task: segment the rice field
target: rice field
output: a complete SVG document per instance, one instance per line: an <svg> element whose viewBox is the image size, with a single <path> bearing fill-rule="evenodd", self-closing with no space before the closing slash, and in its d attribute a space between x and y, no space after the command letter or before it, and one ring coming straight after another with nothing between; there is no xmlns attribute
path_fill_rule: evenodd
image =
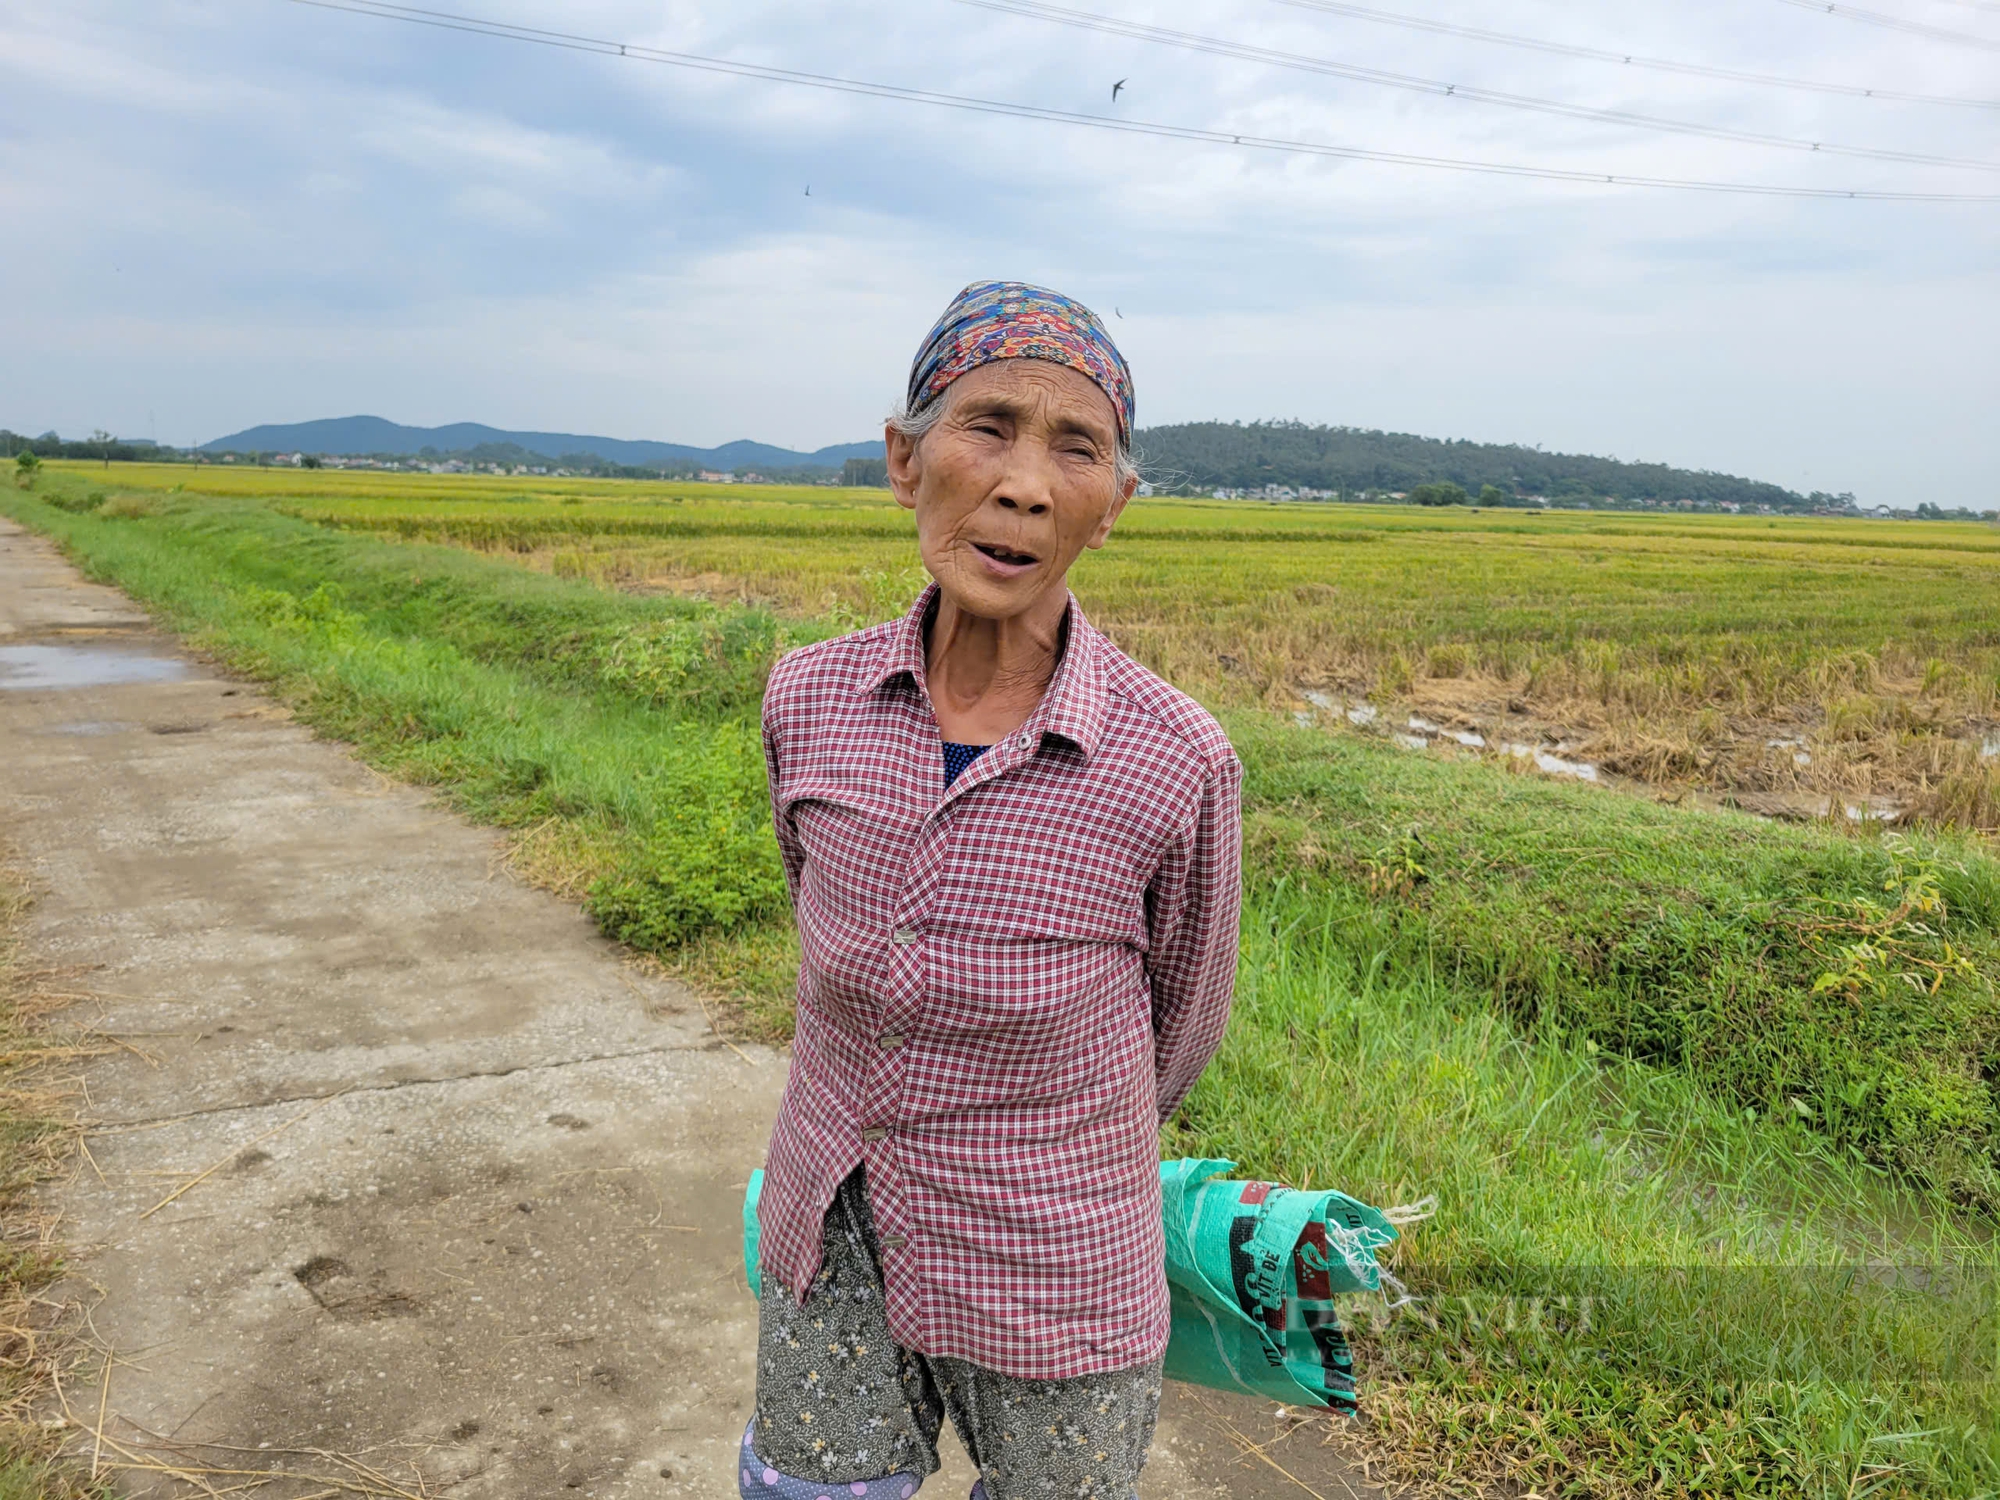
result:
<svg viewBox="0 0 2000 1500"><path fill-rule="evenodd" d="M1213 701L1265 708L1348 729L1360 727L1445 754L1477 753L1675 796L1715 797L1769 816L1934 821L2000 829L2000 528L1979 524L1780 517L1660 516L1138 499L1105 549L1080 561L1073 583L1091 618L1145 664ZM909 519L882 491L205 468L203 490L252 497L319 524L473 549L620 590L678 593L855 625L899 611L920 585ZM187 469L120 470L120 483L175 484Z"/></svg>

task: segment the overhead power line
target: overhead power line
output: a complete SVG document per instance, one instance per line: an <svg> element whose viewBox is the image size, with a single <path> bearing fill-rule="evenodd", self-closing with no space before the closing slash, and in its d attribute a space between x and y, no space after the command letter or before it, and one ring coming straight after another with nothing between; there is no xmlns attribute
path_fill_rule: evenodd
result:
<svg viewBox="0 0 2000 1500"><path fill-rule="evenodd" d="M1849 189L1672 178L1449 158L1117 118L838 77L672 51L373 0L289 0L295 4L550 47L863 96L1201 144L1238 147L1288 154L1580 184L1641 187L1789 198L1946 203L2000 203L2000 194L1945 193L1864 188Z"/></svg>
<svg viewBox="0 0 2000 1500"><path fill-rule="evenodd" d="M1808 10L1896 30L1905 33L2000 52L2000 40L1950 30L1896 16L1843 4L1828 3L1824 0L1780 0L1780 2Z"/></svg>
<svg viewBox="0 0 2000 1500"><path fill-rule="evenodd" d="M1983 109L2000 109L2000 97L1987 99L1937 95L1809 80L1650 57L1455 24L1333 0L1277 0L1296 8L1429 33L1456 37L1545 53L1675 74L1846 97Z"/></svg>
<svg viewBox="0 0 2000 1500"><path fill-rule="evenodd" d="M1842 145L1561 102L1402 74L1180 31L1052 5L1039 0L957 0L960 4L1216 55L1415 92L1591 121L1798 151L1894 162L2000 172L2000 163L1906 151Z"/></svg>

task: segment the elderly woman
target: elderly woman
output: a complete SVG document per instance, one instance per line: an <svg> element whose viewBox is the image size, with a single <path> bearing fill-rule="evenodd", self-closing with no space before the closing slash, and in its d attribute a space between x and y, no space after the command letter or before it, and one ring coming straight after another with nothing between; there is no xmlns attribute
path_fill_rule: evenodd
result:
<svg viewBox="0 0 2000 1500"><path fill-rule="evenodd" d="M1124 656L1086 621L1065 580L1081 550L1103 546L1138 481L1129 456L1134 406L1129 369L1098 318L1071 299L1018 283L977 283L958 295L917 353L903 411L887 424L888 477L898 502L912 511L929 585L901 619L792 653L772 673L763 723L773 810L802 944L796 1041L759 1207L762 1270L756 1415L743 1439L742 1494L756 1497L909 1496L938 1465L936 1441L947 1414L980 1471L985 1500L1088 1496L1130 1500L1153 1433L1169 1319L1158 1173L1158 1127L1180 1104L1220 1044L1230 1008L1239 931L1240 766L1219 726L1197 704Z"/></svg>

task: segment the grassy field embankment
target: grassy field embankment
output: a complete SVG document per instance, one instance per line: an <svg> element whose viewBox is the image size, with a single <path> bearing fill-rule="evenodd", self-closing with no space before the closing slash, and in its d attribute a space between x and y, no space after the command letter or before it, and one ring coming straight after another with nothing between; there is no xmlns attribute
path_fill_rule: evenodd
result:
<svg viewBox="0 0 2000 1500"><path fill-rule="evenodd" d="M1368 1340L1372 1429L1349 1435L1411 1478L1511 1476L1548 1494L1969 1495L2000 1490L2000 1438L1995 1438L1990 1214L1995 1201L2000 869L1976 844L1941 835L1892 840L1687 811L1324 733L1243 706L1226 714L1248 768L1247 902L1239 1011L1227 1045L1167 1143L1293 1181L1333 1183L1379 1203L1438 1193L1441 1212L1398 1249L1397 1268L1436 1317L1398 1316ZM528 869L588 898L610 931L745 986L753 1025L783 1026L768 997L789 959L753 724L757 687L774 651L835 626L675 596L635 597L446 547L380 539L275 513L257 501L159 492L90 500L98 475L58 473L0 503L229 663L273 683L304 719L518 837Z"/></svg>

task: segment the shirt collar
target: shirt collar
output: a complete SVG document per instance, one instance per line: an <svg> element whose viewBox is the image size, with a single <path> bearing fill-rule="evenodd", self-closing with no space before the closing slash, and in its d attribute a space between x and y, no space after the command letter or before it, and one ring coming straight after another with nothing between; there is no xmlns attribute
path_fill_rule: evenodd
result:
<svg viewBox="0 0 2000 1500"><path fill-rule="evenodd" d="M1067 603L1067 638L1062 659L1041 702L1023 727L1031 736L1054 735L1076 744L1087 761L1095 754L1103 735L1107 711L1107 641L1091 626L1072 592ZM928 701L925 679L924 624L940 592L935 581L922 591L908 612L882 637L876 662L859 684L860 696L873 695L895 678L907 674Z"/></svg>

